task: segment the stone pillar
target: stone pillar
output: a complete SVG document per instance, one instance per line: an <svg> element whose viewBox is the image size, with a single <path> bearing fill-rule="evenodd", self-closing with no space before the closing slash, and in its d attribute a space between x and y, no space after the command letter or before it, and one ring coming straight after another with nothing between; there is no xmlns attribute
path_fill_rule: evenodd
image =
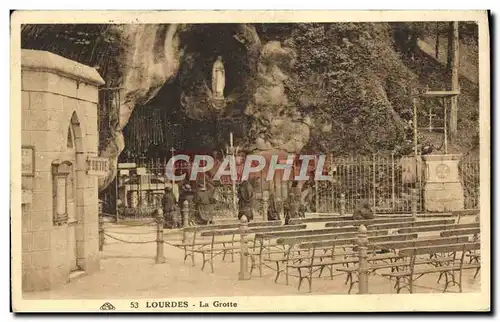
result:
<svg viewBox="0 0 500 322"><path fill-rule="evenodd" d="M156 216L157 230L157 236L156 241L157 247L155 261L156 264L160 264L165 263L164 250L164 240L163 236L164 230L164 222L163 211L160 207L159 209L158 207Z"/></svg>
<svg viewBox="0 0 500 322"><path fill-rule="evenodd" d="M248 242L247 236L248 230L248 220L244 214L240 219L240 268L238 276L238 280L249 280L248 259L248 246L247 242Z"/></svg>
<svg viewBox="0 0 500 322"><path fill-rule="evenodd" d="M359 259L358 268L358 276L359 290L359 294L368 294L368 272L367 249L368 242L367 233L367 229L364 225L360 225L358 232L358 238L357 242L358 248L358 261Z"/></svg>
<svg viewBox="0 0 500 322"><path fill-rule="evenodd" d="M463 188L459 177L458 164L462 155L455 155L449 154L447 155L429 155L423 156L426 167L426 174L424 192L424 200L426 212L444 212L464 209L464 201Z"/></svg>

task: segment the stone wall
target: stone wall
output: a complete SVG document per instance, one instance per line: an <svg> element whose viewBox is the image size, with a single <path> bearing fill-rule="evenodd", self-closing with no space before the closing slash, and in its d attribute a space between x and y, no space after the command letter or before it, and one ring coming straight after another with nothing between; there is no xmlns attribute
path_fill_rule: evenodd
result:
<svg viewBox="0 0 500 322"><path fill-rule="evenodd" d="M80 64L45 51L22 50L22 115L21 122L23 146L32 146L34 150L34 176L22 176L23 195L29 196L23 199L22 212L22 256L23 290L27 291L48 289L68 281L70 277L70 266L68 262L68 224L57 225L53 224L54 206L54 193L52 167L53 163L67 159L67 149L68 127L73 128L75 157L72 164L76 171L76 192L75 196L76 208L76 244L77 264L81 271L88 273L99 269L98 232L98 178L87 174L87 158L98 155L97 105L98 101L98 86L105 83L95 69Z"/></svg>

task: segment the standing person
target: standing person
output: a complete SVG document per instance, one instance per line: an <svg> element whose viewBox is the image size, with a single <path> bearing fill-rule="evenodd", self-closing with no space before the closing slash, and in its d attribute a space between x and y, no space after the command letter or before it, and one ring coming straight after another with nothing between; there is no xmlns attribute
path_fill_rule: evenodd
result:
<svg viewBox="0 0 500 322"><path fill-rule="evenodd" d="M243 181L238 188L238 220L244 215L246 216L249 222L253 219L253 202L254 196L253 187L249 181Z"/></svg>
<svg viewBox="0 0 500 322"><path fill-rule="evenodd" d="M288 224L290 219L299 217L299 207L297 198L293 192L291 193L290 193L286 204L287 204L285 212L285 225L287 225Z"/></svg>
<svg viewBox="0 0 500 322"><path fill-rule="evenodd" d="M311 205L313 197L313 191L312 186L310 181L306 182L305 183L303 189L302 188L300 199L301 207L304 213L304 217L306 211L311 211Z"/></svg>
<svg viewBox="0 0 500 322"><path fill-rule="evenodd" d="M363 200L356 208L354 211L353 216L353 220L359 220L374 219L374 214L370 206L370 205L369 201L365 200Z"/></svg>
<svg viewBox="0 0 500 322"><path fill-rule="evenodd" d="M168 185L167 185L164 190L163 205L163 210L165 222L166 227L168 222L173 227L177 227L177 225L174 214L176 206L175 197L172 191L172 187Z"/></svg>
<svg viewBox="0 0 500 322"><path fill-rule="evenodd" d="M193 200L195 211L195 215L194 219L197 224L202 224L204 225L209 223L212 221L213 217L212 209L210 205L211 203L211 192L207 190L206 184L201 184L197 189L194 196Z"/></svg>
<svg viewBox="0 0 500 322"><path fill-rule="evenodd" d="M268 221L270 221L281 220L280 216L280 212L278 207L277 206L276 200L274 194L275 193L270 193L269 196L268 217Z"/></svg>

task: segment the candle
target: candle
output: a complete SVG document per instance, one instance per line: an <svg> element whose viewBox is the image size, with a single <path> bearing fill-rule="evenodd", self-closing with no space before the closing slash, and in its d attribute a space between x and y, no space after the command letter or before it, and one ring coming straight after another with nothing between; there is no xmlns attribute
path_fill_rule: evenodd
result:
<svg viewBox="0 0 500 322"><path fill-rule="evenodd" d="M233 134L234 133L230 132L230 146L233 147Z"/></svg>

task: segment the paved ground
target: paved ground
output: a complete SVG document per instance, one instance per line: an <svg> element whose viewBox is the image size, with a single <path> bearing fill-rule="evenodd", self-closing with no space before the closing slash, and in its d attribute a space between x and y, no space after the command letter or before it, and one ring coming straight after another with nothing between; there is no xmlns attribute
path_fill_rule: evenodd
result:
<svg viewBox="0 0 500 322"><path fill-rule="evenodd" d="M120 298L133 298L211 296L246 296L259 295L263 296L282 295L305 295L346 294L348 289L344 282L346 276L335 272L335 278L326 277L313 279L313 293L308 293L307 285L303 285L301 291L297 290L298 278L291 277L289 286L285 284L283 279L274 284L274 270L266 269L263 277L254 277L250 280L238 281L239 256L235 255L235 263L228 259L222 261L220 257L215 260L215 273L210 273L209 267L201 271L201 258L197 257L196 266L183 262L183 251L165 244L166 264L154 264L156 248L155 243L141 244L124 243L108 238L102 256L101 271L89 276L82 276L59 288L47 292L25 293L24 299L96 299L105 297ZM109 225L106 232L126 241L151 241L155 239L155 227L128 227ZM370 293L394 293L393 282L379 275L369 277ZM431 275L422 277L417 283L416 292L441 292L445 283L436 284L437 276ZM479 277L472 279L472 271L467 271L464 280L464 292L475 292L480 290ZM165 236L167 241L178 240L181 236L176 233ZM454 287L450 291L458 292L458 288ZM353 294L357 293L357 286L354 287Z"/></svg>

